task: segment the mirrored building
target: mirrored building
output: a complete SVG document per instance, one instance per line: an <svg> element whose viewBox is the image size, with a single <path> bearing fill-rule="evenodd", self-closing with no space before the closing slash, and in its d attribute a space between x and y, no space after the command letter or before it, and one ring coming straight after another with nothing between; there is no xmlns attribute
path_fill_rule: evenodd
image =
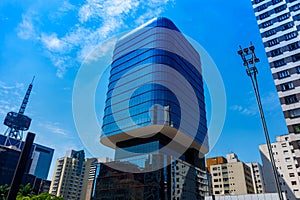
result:
<svg viewBox="0 0 300 200"><path fill-rule="evenodd" d="M205 171L204 155L208 152L207 131L207 126L204 97L203 82L201 71L200 55L172 21L163 17L158 17L137 28L120 38L116 43L111 68L105 109L102 128L101 143L115 149L115 161L104 165L100 169L95 194L97 199L169 199L173 198L202 199L207 186Z"/></svg>

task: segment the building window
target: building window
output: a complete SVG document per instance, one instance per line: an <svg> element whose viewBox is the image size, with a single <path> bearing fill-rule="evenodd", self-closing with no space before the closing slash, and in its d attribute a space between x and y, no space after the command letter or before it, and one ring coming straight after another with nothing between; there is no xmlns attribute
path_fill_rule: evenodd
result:
<svg viewBox="0 0 300 200"><path fill-rule="evenodd" d="M268 7L267 4L263 4L263 5L257 7L257 11L259 12L267 8Z"/></svg>
<svg viewBox="0 0 300 200"><path fill-rule="evenodd" d="M281 143L282 147L287 147L286 143L282 143L282 145Z"/></svg>
<svg viewBox="0 0 300 200"><path fill-rule="evenodd" d="M290 178L291 177L295 177L295 174L293 173L289 173Z"/></svg>
<svg viewBox="0 0 300 200"><path fill-rule="evenodd" d="M285 158L285 162L291 162L291 160L288 156L288 158ZM291 176L290 175L290 177L291 177Z"/></svg>
<svg viewBox="0 0 300 200"><path fill-rule="evenodd" d="M292 51L297 49L300 48L300 46L298 42L296 42L288 45L289 51Z"/></svg>
<svg viewBox="0 0 300 200"><path fill-rule="evenodd" d="M285 60L283 59L278 60L273 62L274 67L280 67L286 64Z"/></svg>
<svg viewBox="0 0 300 200"><path fill-rule="evenodd" d="M292 104L298 102L296 95L295 94L293 95L289 95L291 96L284 97L286 105L287 104Z"/></svg>
<svg viewBox="0 0 300 200"><path fill-rule="evenodd" d="M271 29L271 30L265 32L264 35L266 37L272 36L272 35L276 34L276 30L275 29Z"/></svg>
<svg viewBox="0 0 300 200"><path fill-rule="evenodd" d="M296 68L296 72L299 73L300 73L300 66L297 66Z"/></svg>
<svg viewBox="0 0 300 200"><path fill-rule="evenodd" d="M297 54L292 56L293 63L294 62L296 62L300 60L300 53Z"/></svg>
<svg viewBox="0 0 300 200"><path fill-rule="evenodd" d="M294 23L293 22L289 22L285 24L280 26L280 30L283 31L287 30L293 27L294 25Z"/></svg>
<svg viewBox="0 0 300 200"><path fill-rule="evenodd" d="M298 14L293 17L294 21L299 21L300 19L300 14Z"/></svg>
<svg viewBox="0 0 300 200"><path fill-rule="evenodd" d="M272 4L274 5L280 2L282 2L282 0L272 0Z"/></svg>
<svg viewBox="0 0 300 200"><path fill-rule="evenodd" d="M274 9L275 13L278 13L286 9L288 7L286 5L282 5L278 7L277 7Z"/></svg>
<svg viewBox="0 0 300 200"><path fill-rule="evenodd" d="M300 133L300 124L295 124L297 125L293 125L294 132L296 133Z"/></svg>
<svg viewBox="0 0 300 200"><path fill-rule="evenodd" d="M290 6L290 11L296 11L300 9L300 3L295 5L291 7Z"/></svg>
<svg viewBox="0 0 300 200"><path fill-rule="evenodd" d="M292 186L293 185L297 185L297 182L295 181L291 181Z"/></svg>
<svg viewBox="0 0 300 200"><path fill-rule="evenodd" d="M260 21L261 20L266 18L270 16L269 12L266 12L264 13L260 15L259 16Z"/></svg>
<svg viewBox="0 0 300 200"><path fill-rule="evenodd" d="M282 92L283 91L289 90L294 88L293 83L291 82L287 82L289 83L285 83L281 85L282 88Z"/></svg>
<svg viewBox="0 0 300 200"><path fill-rule="evenodd" d="M270 21L267 21L261 24L263 25L260 25L264 28L268 27L272 25L273 25L273 24L272 20L268 20Z"/></svg>
<svg viewBox="0 0 300 200"><path fill-rule="evenodd" d="M281 49L282 48L277 48L279 49L272 50L270 53L271 57L274 57L282 54L283 53Z"/></svg>
<svg viewBox="0 0 300 200"><path fill-rule="evenodd" d="M293 169L292 165L287 165L287 169Z"/></svg>
<svg viewBox="0 0 300 200"><path fill-rule="evenodd" d="M300 108L296 109L294 109L289 111L289 114L291 118L293 118L300 117Z"/></svg>
<svg viewBox="0 0 300 200"><path fill-rule="evenodd" d="M277 73L278 78L281 79L285 78L289 76L290 76L289 70L283 70L285 71L281 71Z"/></svg>
<svg viewBox="0 0 300 200"><path fill-rule="evenodd" d="M293 32L289 33L285 35L284 36L286 41L289 40L293 39L293 38L297 37L298 33L297 35L297 32Z"/></svg>
<svg viewBox="0 0 300 200"><path fill-rule="evenodd" d="M290 17L290 13L286 13L284 14L277 17L277 18L279 22L283 21L289 18Z"/></svg>
<svg viewBox="0 0 300 200"><path fill-rule="evenodd" d="M269 41L268 40L268 45L269 47L273 46L277 44L279 44L279 42L278 38L274 38L276 39L273 39Z"/></svg>

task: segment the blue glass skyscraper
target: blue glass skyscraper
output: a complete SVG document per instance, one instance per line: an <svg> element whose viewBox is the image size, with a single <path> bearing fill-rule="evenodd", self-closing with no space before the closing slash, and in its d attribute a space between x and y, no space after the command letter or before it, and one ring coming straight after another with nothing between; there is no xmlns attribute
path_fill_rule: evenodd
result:
<svg viewBox="0 0 300 200"><path fill-rule="evenodd" d="M194 167L204 170L204 161L203 156L208 152L207 133L207 126L204 97L203 81L201 73L201 64L199 54L187 39L179 30L172 21L166 18L160 17L152 20L125 35L118 40L115 46L111 69L102 129L101 142L105 145L116 149L115 158L117 162L125 162L130 169L135 168L127 162L137 165L139 170L151 165L151 169L158 170L161 175L158 177L165 177L158 180L162 183L160 190L167 188L171 191L171 168L170 164L179 159ZM186 195L189 199L198 199L196 192L194 197ZM171 198L164 196L160 191L160 199ZM116 164L123 167L126 172L125 164ZM155 177L153 173L144 176ZM162 159L157 155L163 155ZM165 187L165 183L170 184ZM192 176L196 174L197 169ZM148 190L145 187L144 192Z"/></svg>
<svg viewBox="0 0 300 200"><path fill-rule="evenodd" d="M31 148L30 158L27 165L26 169L26 173L36 176L38 178L42 179L47 180L54 152L54 149L38 144L34 143L32 149ZM7 136L1 135L0 133L0 145L4 146ZM17 144L21 141L12 138L11 137L10 141L12 145ZM22 149L24 145L24 141L22 141L20 146Z"/></svg>
<svg viewBox="0 0 300 200"><path fill-rule="evenodd" d="M107 146L116 147L120 144L120 147L125 148L124 141L136 145L142 141L141 137L153 138L157 137L156 133L173 140L175 134L182 135L183 138L192 140L190 149L198 150L201 149L204 155L208 150L207 139L207 131L203 84L201 69L200 57L198 53L183 35L180 33L178 28L168 18L156 18L136 29L119 39L115 47L109 82L103 125L103 134L100 141ZM136 138L139 138L139 142L135 143ZM158 129L159 133L152 132ZM193 122L199 122L194 125Z"/></svg>

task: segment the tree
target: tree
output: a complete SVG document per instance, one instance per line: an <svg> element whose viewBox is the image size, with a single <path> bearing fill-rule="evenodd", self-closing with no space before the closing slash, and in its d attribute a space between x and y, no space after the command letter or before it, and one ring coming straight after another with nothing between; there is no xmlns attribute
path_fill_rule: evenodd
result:
<svg viewBox="0 0 300 200"><path fill-rule="evenodd" d="M31 200L63 200L63 198L61 197L57 197L51 194L47 193L42 193L38 195L31 198Z"/></svg>
<svg viewBox="0 0 300 200"><path fill-rule="evenodd" d="M6 183L5 185L1 185L0 188L0 200L6 200L6 198L8 194L9 190L9 187Z"/></svg>
<svg viewBox="0 0 300 200"><path fill-rule="evenodd" d="M33 197L35 194L33 190L33 187L32 189L30 183L27 184L24 186L25 185L21 185L19 191L17 195L17 200L20 197L23 199L21 200L25 199L21 197Z"/></svg>

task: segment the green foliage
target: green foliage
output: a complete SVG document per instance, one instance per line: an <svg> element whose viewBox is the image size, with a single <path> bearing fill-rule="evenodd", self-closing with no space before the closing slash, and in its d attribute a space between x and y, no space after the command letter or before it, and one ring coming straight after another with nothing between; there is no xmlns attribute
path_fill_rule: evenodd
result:
<svg viewBox="0 0 300 200"><path fill-rule="evenodd" d="M1 185L0 188L0 200L6 200L6 198L8 194L9 190L9 187L6 183L5 185Z"/></svg>
<svg viewBox="0 0 300 200"><path fill-rule="evenodd" d="M30 199L33 200L63 200L63 198L61 197L57 197L51 194L47 193L42 193L39 195L35 196Z"/></svg>
<svg viewBox="0 0 300 200"><path fill-rule="evenodd" d="M17 195L17 200L19 200L18 197L21 197L24 199L21 200L27 200L23 198L24 197L33 197L35 194L33 190L33 187L32 189L30 183L27 184L25 186L21 185L19 191Z"/></svg>
<svg viewBox="0 0 300 200"><path fill-rule="evenodd" d="M30 185L31 184L24 185L26 186L21 185L17 196L16 200L63 200L63 198L61 197L57 197L51 194L47 193L42 193L38 195L35 195L33 190ZM9 190L9 186L7 184L5 185L0 186L0 200L6 200Z"/></svg>

